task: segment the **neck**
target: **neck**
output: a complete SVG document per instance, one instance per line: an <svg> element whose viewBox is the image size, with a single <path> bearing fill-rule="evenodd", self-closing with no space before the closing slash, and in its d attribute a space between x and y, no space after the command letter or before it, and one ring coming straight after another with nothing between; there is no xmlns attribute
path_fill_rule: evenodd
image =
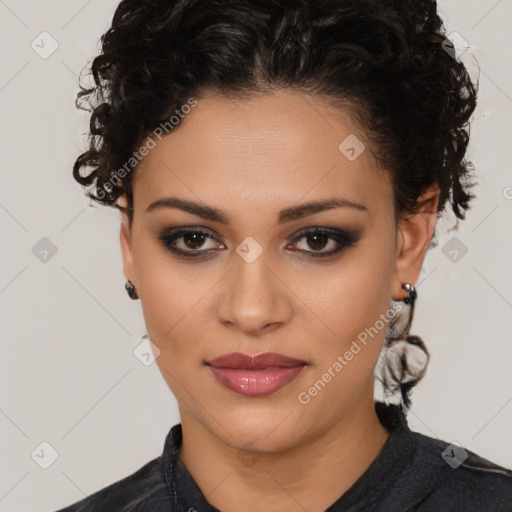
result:
<svg viewBox="0 0 512 512"><path fill-rule="evenodd" d="M210 504L224 512L267 510L294 511L301 509L312 511L325 510L353 485L376 458L390 434L381 424L374 409L373 388L336 423L306 440L299 440L294 447L283 452L258 454L242 463L238 451L225 444L185 411L180 411L183 433L183 442L180 452L181 459Z"/></svg>

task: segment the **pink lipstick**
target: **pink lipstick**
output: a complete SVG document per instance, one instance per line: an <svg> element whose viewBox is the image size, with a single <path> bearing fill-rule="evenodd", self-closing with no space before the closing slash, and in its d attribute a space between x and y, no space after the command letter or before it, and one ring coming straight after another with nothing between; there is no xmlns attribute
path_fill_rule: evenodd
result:
<svg viewBox="0 0 512 512"><path fill-rule="evenodd" d="M239 394L253 397L269 395L279 390L297 378L308 363L300 360L287 357L280 354L267 352L257 355L250 355L237 352L224 355L206 363L219 383Z"/></svg>

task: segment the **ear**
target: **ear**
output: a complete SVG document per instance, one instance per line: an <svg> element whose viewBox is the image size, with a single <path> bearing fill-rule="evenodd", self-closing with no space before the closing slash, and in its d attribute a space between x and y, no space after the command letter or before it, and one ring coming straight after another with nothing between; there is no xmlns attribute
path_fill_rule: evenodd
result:
<svg viewBox="0 0 512 512"><path fill-rule="evenodd" d="M123 272L126 278L128 279L137 287L135 268L133 259L132 244L132 236L130 223L127 212L122 211L122 219L120 229L120 241L123 265ZM121 196L117 202L122 206L127 207L128 204L125 196Z"/></svg>
<svg viewBox="0 0 512 512"><path fill-rule="evenodd" d="M408 283L415 284L419 276L425 255L430 245L434 232L437 216L437 212L440 190L437 185L433 185L418 198L419 207L417 213L404 215L399 221L398 226L394 281L393 282L392 296L394 300L402 300L407 297L407 292L401 288L402 283Z"/></svg>

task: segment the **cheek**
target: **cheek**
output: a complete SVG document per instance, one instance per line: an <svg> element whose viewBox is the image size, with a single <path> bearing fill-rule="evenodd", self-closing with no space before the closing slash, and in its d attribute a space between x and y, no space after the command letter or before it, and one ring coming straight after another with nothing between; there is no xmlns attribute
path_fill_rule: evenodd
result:
<svg viewBox="0 0 512 512"><path fill-rule="evenodd" d="M156 362L162 375L175 397L182 406L188 404L190 399L190 391L195 388L194 381L192 377L197 371L197 366L201 363L199 351L202 346L205 335L205 322L198 319L198 314L200 310L201 300L210 286L202 285L198 282L190 283L183 279L183 274L177 271L171 263L167 262L167 269L156 266L148 266L141 277L144 288L141 300L146 328L149 338L158 348L159 352Z"/></svg>
<svg viewBox="0 0 512 512"><path fill-rule="evenodd" d="M314 309L318 314L333 331L345 339L372 325L390 306L394 269L395 248L393 235L382 236L377 231L360 240L360 245L353 248L341 259L339 264L330 267L328 273L317 270L310 274L309 283L313 282L316 277L317 284L314 289L310 286L305 290L309 303L315 305Z"/></svg>
<svg viewBox="0 0 512 512"><path fill-rule="evenodd" d="M144 284L144 288L141 292L141 300L146 327L151 340L163 351L180 355L186 357L187 353L192 353L198 342L200 333L204 336L203 322L198 319L198 313L200 313L200 305L210 287L208 283L187 282L176 272L159 273L155 266L152 270L147 270L141 280Z"/></svg>
<svg viewBox="0 0 512 512"><path fill-rule="evenodd" d="M138 283L138 290L141 301L145 323L150 339L164 352L175 348L172 341L180 338L189 326L195 307L209 288L208 279L201 286L196 277L192 281L185 276L190 276L190 272L183 272L183 264L176 261L160 247L160 242L142 234L134 246L134 258Z"/></svg>
<svg viewBox="0 0 512 512"><path fill-rule="evenodd" d="M336 269L329 278L320 283L321 297L317 296L316 303L313 293L310 297L311 308L316 314L329 328L327 336L317 336L317 343L311 346L314 350L315 365L311 374L302 387L301 404L307 403L312 416L326 414L326 404L329 404L329 415L334 417L344 410L365 390L373 388L375 366L381 352L391 307L391 293L394 264L394 241L393 232L384 236L383 230L369 237L348 257Z"/></svg>
<svg viewBox="0 0 512 512"><path fill-rule="evenodd" d="M312 385L327 371L336 375L329 386L329 390L320 401L333 399L341 407L345 402L338 399L343 395L347 401L349 396L354 396L373 379L373 373L384 342L391 304L391 293L393 278L395 249L393 231L381 229L366 237L358 247L354 247L350 256L341 261L332 272L329 279L323 279L318 287L321 293L315 297L312 293L309 297L311 308L329 329L322 330L328 335L318 337L318 342L314 346L314 356L317 362L316 368L308 384Z"/></svg>

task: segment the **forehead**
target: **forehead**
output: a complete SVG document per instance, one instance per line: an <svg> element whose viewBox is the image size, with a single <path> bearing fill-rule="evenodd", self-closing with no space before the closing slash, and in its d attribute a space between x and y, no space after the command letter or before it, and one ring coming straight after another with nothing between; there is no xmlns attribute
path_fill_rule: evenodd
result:
<svg viewBox="0 0 512 512"><path fill-rule="evenodd" d="M153 201L167 195L200 200L208 204L223 205L222 210L241 203L248 209L261 210L273 202L279 208L299 201L339 196L365 204L390 199L391 191L388 174L378 169L363 131L351 118L348 112L332 106L328 100L297 92L282 91L272 94L237 100L213 96L199 98L176 130L163 137L156 145L143 159L136 171L134 194L135 209L145 209Z"/></svg>

